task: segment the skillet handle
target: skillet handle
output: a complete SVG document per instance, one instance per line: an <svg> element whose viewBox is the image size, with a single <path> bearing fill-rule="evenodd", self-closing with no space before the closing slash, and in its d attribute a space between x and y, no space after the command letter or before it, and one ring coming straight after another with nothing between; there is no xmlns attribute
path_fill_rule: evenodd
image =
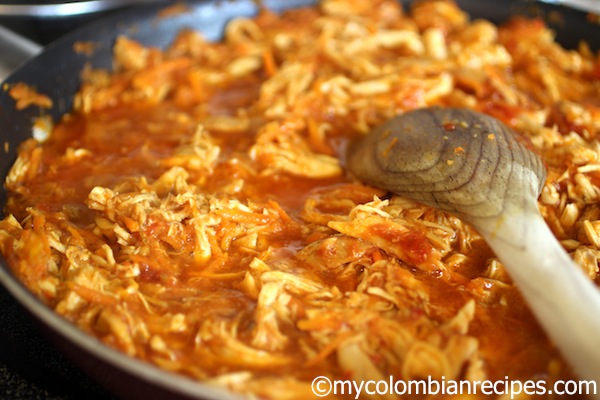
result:
<svg viewBox="0 0 600 400"><path fill-rule="evenodd" d="M595 14L600 14L600 3L596 0L539 0L545 3L557 4L568 7L577 9L581 11L590 13Z"/></svg>
<svg viewBox="0 0 600 400"><path fill-rule="evenodd" d="M42 50L42 46L0 25L0 54L2 55L0 58L0 82L4 81L13 70L26 60L36 55Z"/></svg>

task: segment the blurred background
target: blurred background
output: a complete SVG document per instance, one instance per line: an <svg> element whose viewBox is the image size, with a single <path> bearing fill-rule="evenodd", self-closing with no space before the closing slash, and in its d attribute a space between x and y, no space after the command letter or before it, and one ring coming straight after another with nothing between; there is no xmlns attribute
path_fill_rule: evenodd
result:
<svg viewBox="0 0 600 400"><path fill-rule="evenodd" d="M97 18L121 8L138 4L159 2L159 0L81 0L63 1L31 0L14 0L12 1L0 1L0 24L31 39L36 42L45 45L68 32Z"/></svg>

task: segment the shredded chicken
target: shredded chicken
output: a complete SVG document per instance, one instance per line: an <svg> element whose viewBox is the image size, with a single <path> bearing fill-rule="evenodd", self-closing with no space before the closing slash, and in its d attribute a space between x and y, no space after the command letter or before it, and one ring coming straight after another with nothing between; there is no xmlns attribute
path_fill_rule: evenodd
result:
<svg viewBox="0 0 600 400"><path fill-rule="evenodd" d="M87 69L72 112L54 125L46 141L26 140L5 182L9 195L0 231L0 249L18 278L54 310L103 343L168 370L254 398L275 399L313 399L310 383L318 375L340 380L499 379L570 379L571 372L534 320L503 267L478 234L456 217L354 182L344 171L344 150L348 142L398 113L430 105L468 107L493 115L512 127L543 156L549 172L539 203L544 217L563 245L590 278L597 281L600 255L600 57L585 47L568 51L555 42L552 33L541 21L515 18L500 27L482 19L473 21L450 0L426 0L405 9L396 0L323 0L318 6L293 10L277 15L265 8L254 18L236 18L227 25L222 43L210 43L195 31L184 31L163 51L121 36L114 46L115 72ZM15 95L25 107L31 94L26 95ZM46 107L39 96L34 103Z"/></svg>

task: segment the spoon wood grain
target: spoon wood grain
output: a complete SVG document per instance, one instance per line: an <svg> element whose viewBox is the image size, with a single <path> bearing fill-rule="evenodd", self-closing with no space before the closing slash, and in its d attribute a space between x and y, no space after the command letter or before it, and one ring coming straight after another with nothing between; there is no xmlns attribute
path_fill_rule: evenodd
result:
<svg viewBox="0 0 600 400"><path fill-rule="evenodd" d="M537 207L537 200L546 177L546 171L540 158L511 130L499 121L487 115L466 109L424 108L403 114L381 125L371 133L351 143L347 155L347 169L364 182L399 195L454 214L473 226L483 236L506 268L542 326L580 377L600 382L600 292L562 248L544 221Z"/></svg>

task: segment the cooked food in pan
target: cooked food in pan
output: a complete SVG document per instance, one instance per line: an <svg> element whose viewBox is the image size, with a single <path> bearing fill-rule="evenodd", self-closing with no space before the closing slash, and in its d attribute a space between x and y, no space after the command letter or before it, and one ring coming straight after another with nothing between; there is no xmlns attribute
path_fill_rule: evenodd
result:
<svg viewBox="0 0 600 400"><path fill-rule="evenodd" d="M237 18L227 25L222 42L212 43L193 31L182 32L168 49L149 48L123 36L114 45L114 71L87 69L73 109L51 128L48 136L25 141L5 182L9 195L0 229L0 249L17 277L52 309L105 344L164 369L248 395L275 399L312 397L311 381L318 376L344 380L526 381L543 379L547 382L576 378L534 319L501 263L476 231L456 217L362 184L345 172L343 156L348 142L396 115L425 106L472 108L502 120L539 152L549 173L538 202L544 217L563 247L593 281L597 280L600 239L600 144L600 58L583 43L575 51L562 48L542 21L515 17L502 26L471 18L451 1L421 1L404 10L396 0L323 0L318 6L291 10L278 15L264 8L255 18Z"/></svg>

